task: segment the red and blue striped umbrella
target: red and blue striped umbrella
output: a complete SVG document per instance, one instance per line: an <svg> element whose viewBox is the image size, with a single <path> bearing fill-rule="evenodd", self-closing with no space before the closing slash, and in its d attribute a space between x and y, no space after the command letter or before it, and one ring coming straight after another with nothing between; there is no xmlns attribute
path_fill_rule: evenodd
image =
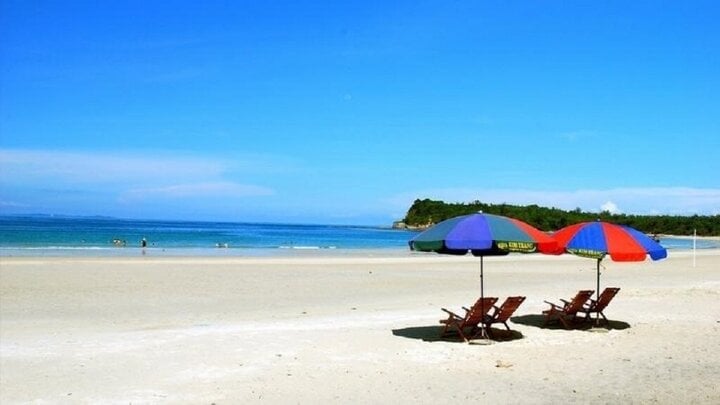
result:
<svg viewBox="0 0 720 405"><path fill-rule="evenodd" d="M648 256L653 260L659 260L667 257L667 250L658 243L643 233L631 227L599 221L580 223L568 226L557 231L553 235L561 251L584 257L597 259L597 296L599 300L600 288L600 263L605 256L609 255L612 260L621 262L644 261Z"/></svg>
<svg viewBox="0 0 720 405"><path fill-rule="evenodd" d="M597 221L593 222L584 222L568 226L552 234L560 248L569 253L602 260L608 254L613 261L644 261L649 255L652 260L658 260L667 257L667 250L642 232L628 226L612 224L606 222Z"/></svg>
<svg viewBox="0 0 720 405"><path fill-rule="evenodd" d="M448 219L437 224L421 233L409 241L411 250L434 252L445 254L463 255L469 253L480 257L481 270L480 274L481 288L481 298L484 298L483 273L483 257L493 255L505 255L511 252L531 253L538 252L556 254L558 249L557 243L552 237L524 222L516 219L492 214L476 213Z"/></svg>

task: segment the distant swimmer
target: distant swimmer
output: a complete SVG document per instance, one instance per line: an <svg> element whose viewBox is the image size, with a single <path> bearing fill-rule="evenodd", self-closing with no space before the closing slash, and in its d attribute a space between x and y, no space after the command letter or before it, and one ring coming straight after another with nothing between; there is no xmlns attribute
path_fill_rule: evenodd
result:
<svg viewBox="0 0 720 405"><path fill-rule="evenodd" d="M147 241L145 237L143 237L141 241L141 246L142 248L146 248L147 246Z"/></svg>
<svg viewBox="0 0 720 405"><path fill-rule="evenodd" d="M122 247L126 245L126 241L125 240L117 239L119 238L114 238L112 241L113 245L117 247Z"/></svg>

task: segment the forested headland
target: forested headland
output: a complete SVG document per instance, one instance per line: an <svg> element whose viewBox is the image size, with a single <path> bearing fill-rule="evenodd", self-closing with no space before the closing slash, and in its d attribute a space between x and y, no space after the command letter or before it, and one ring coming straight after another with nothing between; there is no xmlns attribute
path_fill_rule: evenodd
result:
<svg viewBox="0 0 720 405"><path fill-rule="evenodd" d="M443 201L424 199L416 199L401 222L409 228L424 228L428 226L456 216L469 214L480 211L491 214L502 215L519 219L545 231L554 231L569 225L579 222L598 220L619 224L627 225L649 234L692 235L696 229L698 236L720 236L720 215L708 216L635 215L615 214L606 211L597 213L583 211L578 208L571 211L534 205L523 206L507 204L489 204L478 201L467 203L447 203Z"/></svg>

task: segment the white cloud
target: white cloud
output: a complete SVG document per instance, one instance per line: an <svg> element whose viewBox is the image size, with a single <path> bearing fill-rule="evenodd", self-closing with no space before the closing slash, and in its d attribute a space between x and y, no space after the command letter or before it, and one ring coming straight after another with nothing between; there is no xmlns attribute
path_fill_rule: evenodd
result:
<svg viewBox="0 0 720 405"><path fill-rule="evenodd" d="M19 203L18 202L10 201L0 200L0 208L11 209L22 208L24 208L29 207L25 204Z"/></svg>
<svg viewBox="0 0 720 405"><path fill-rule="evenodd" d="M612 214L618 214L621 212L616 204L611 201L607 201L600 207L602 211L604 211L608 212Z"/></svg>
<svg viewBox="0 0 720 405"><path fill-rule="evenodd" d="M169 156L142 154L131 154L92 152L79 152L36 150L0 150L0 165L3 184L26 184L30 183L53 184L141 184L160 184L177 179L188 181L199 180L221 175L229 164L223 161L183 156Z"/></svg>
<svg viewBox="0 0 720 405"><path fill-rule="evenodd" d="M166 202L173 199L199 201L214 198L219 201L250 197L267 196L275 194L272 189L246 181L263 168L272 165L271 159L256 157L231 159L199 157L190 155L159 153L154 155L141 153L123 153L0 149L0 197L12 201L17 201L14 206L4 204L5 208L40 207L51 197L54 201L70 198L79 205L108 207L117 203L138 202Z"/></svg>
<svg viewBox="0 0 720 405"><path fill-rule="evenodd" d="M602 209L604 204L611 202L616 207L623 207L623 212L627 214L716 215L720 214L720 189L712 188L666 187L595 189L586 189L566 191L560 190L541 191L537 190L489 189L479 188L457 188L418 190L394 196L387 200L388 206L396 212L405 212L415 198L427 198L443 200L449 202L469 202L477 200L487 203L505 203L521 205L536 204L542 206L555 207L568 210L579 208L585 211L596 212Z"/></svg>
<svg viewBox="0 0 720 405"><path fill-rule="evenodd" d="M208 197L212 198L216 197L233 198L253 196L266 196L273 195L274 191L268 188L251 185L245 185L231 182L221 181L216 182L211 182L187 184L180 184L154 188L142 188L129 190L120 198L123 200L132 200L154 198L176 198L199 197Z"/></svg>

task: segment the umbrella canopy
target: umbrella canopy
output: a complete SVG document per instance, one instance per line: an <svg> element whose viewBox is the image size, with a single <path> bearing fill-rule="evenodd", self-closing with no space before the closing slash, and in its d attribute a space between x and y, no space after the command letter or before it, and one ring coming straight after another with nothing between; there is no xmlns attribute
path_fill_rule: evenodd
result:
<svg viewBox="0 0 720 405"><path fill-rule="evenodd" d="M598 259L602 259L608 254L613 261L644 261L649 255L652 260L658 260L667 257L667 250L643 233L633 228L599 221L574 224L561 229L553 234L559 248L566 252L580 256Z"/></svg>
<svg viewBox="0 0 720 405"><path fill-rule="evenodd" d="M599 299L600 289L600 263L605 256L609 255L612 260L621 262L644 261L648 256L653 260L659 260L667 257L667 250L643 233L631 227L599 221L585 222L568 226L557 231L553 235L558 244L559 251L574 254L579 256L597 259L597 299Z"/></svg>
<svg viewBox="0 0 720 405"><path fill-rule="evenodd" d="M557 244L554 239L543 232L522 221L512 218L496 215L480 213L455 217L441 222L424 231L409 241L410 249L420 251L432 251L445 254L465 254L469 252L476 256L503 255L513 252L531 253L535 252L552 253L557 251Z"/></svg>

